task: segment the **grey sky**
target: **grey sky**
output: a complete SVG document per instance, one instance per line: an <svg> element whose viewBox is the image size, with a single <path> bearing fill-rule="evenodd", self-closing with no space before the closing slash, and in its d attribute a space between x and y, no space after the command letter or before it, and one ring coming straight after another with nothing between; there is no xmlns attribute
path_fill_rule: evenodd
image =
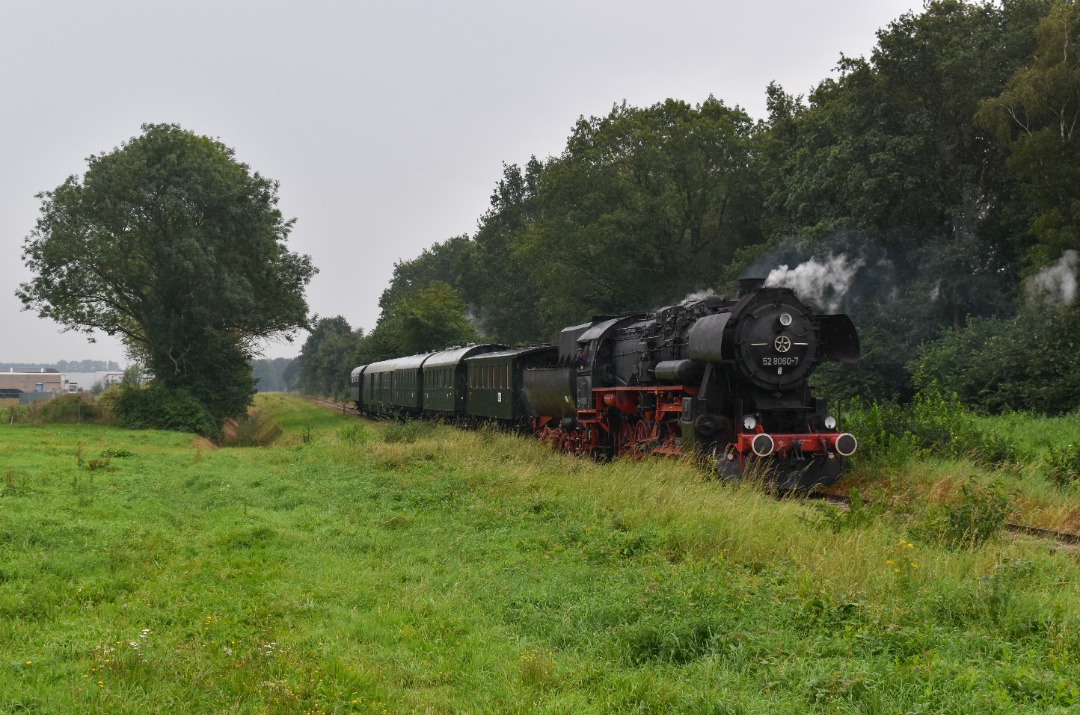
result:
<svg viewBox="0 0 1080 715"><path fill-rule="evenodd" d="M840 55L867 56L876 42L875 31L922 3L914 0L568 1L346 2L342 0L287 2L119 1L0 2L0 362L49 362L80 359L125 360L120 342L99 334L97 344L22 310L13 290L30 276L21 263L21 244L34 225L40 202L34 195L86 170L85 157L110 150L139 133L141 123L169 122L219 139L255 170L280 182L281 209L298 220L289 243L293 250L310 254L320 271L308 289L309 305L320 316L342 315L354 326L372 328L395 261L413 258L433 243L473 231L506 164L558 155L578 116L604 115L621 100L642 107L673 97L697 104L712 95L762 118L765 86L772 80L800 95L831 74ZM267 357L295 356L300 343L268 345Z"/></svg>

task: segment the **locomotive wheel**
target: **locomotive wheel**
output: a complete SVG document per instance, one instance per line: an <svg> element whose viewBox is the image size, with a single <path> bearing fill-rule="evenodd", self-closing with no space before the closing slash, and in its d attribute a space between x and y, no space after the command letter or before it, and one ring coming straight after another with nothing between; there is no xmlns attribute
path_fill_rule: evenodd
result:
<svg viewBox="0 0 1080 715"><path fill-rule="evenodd" d="M642 459L650 453L653 441L652 427L648 420L639 420L634 427L634 434L633 457L638 460Z"/></svg>

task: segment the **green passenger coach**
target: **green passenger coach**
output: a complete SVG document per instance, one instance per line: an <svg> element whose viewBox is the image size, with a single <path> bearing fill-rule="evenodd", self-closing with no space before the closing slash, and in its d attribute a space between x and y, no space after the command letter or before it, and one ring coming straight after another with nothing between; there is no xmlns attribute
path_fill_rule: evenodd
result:
<svg viewBox="0 0 1080 715"><path fill-rule="evenodd" d="M467 411L470 416L516 422L524 420L528 413L521 399L523 370L533 367L541 367L554 363L558 356L558 348L554 346L539 346L507 349L468 356L464 361L467 367Z"/></svg>
<svg viewBox="0 0 1080 715"><path fill-rule="evenodd" d="M506 345L486 344L453 348L430 355L423 364L423 403L424 411L429 413L452 414L456 417L465 417L467 408L467 373L465 359L471 356L505 349Z"/></svg>
<svg viewBox="0 0 1080 715"><path fill-rule="evenodd" d="M368 364L362 374L362 395L364 404L370 409L376 412L411 414L419 414L422 408L423 382L422 366L431 353L421 354Z"/></svg>

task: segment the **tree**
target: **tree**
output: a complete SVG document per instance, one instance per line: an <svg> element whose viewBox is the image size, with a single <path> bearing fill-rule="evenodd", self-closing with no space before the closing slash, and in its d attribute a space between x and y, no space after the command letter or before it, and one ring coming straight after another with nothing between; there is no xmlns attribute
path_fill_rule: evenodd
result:
<svg viewBox="0 0 1080 715"><path fill-rule="evenodd" d="M363 330L353 331L346 319L340 316L318 320L304 344L297 360L296 380L298 389L306 395L325 396L344 399L348 394L350 386L349 379L351 370L357 365L356 356L363 337Z"/></svg>
<svg viewBox="0 0 1080 715"><path fill-rule="evenodd" d="M769 88L769 126L761 152L772 239L799 236L812 255L847 252L890 279L876 282L876 298L845 309L876 343L860 366L844 373L849 384L875 396L908 395L914 387L905 366L919 344L939 337L948 327L961 328L971 317L1007 315L1015 309L1021 263L1030 246L1028 204L991 133L973 121L982 101L999 95L1011 75L1026 62L1034 45L1034 28L1048 4L1045 0L1007 0L999 4L935 0L921 14L907 13L878 33L878 43L869 59L842 59L840 78L823 81L809 96L807 107L774 86ZM846 238L853 231L863 238L856 244Z"/></svg>
<svg viewBox="0 0 1080 715"><path fill-rule="evenodd" d="M1008 164L1017 174L1034 209L1031 230L1038 242L1031 252L1032 263L1039 267L1056 259L1063 251L1080 245L1080 5L1073 1L1057 0L1035 30L1036 46L1030 61L1010 78L999 96L984 101L977 118L981 124L996 130L1009 156Z"/></svg>
<svg viewBox="0 0 1080 715"><path fill-rule="evenodd" d="M503 165L503 176L492 195L490 208L480 220L465 281L456 287L476 316L484 332L494 339L511 344L539 343L548 339L539 311L539 293L532 279L531 264L524 259L519 250L528 229L536 220L539 212L538 185L545 166L533 156L522 171L517 165Z"/></svg>
<svg viewBox="0 0 1080 715"><path fill-rule="evenodd" d="M441 281L434 281L426 286L413 288L398 298L388 309L370 334L362 341L356 365L397 357L440 350L449 347L478 341L480 337L466 315L466 305L450 285Z"/></svg>
<svg viewBox="0 0 1080 715"><path fill-rule="evenodd" d="M296 358L276 358L272 359L262 358L252 360L252 372L258 392L283 392L288 390L288 385L285 378L286 371Z"/></svg>
<svg viewBox="0 0 1080 715"><path fill-rule="evenodd" d="M23 261L36 276L16 291L24 306L73 330L119 336L129 351L165 388L190 392L217 422L245 412L255 388L249 362L262 340L291 332L307 323L307 306L303 291L315 272L309 257L287 251L286 241L294 221L284 219L278 208L278 183L253 172L219 141L166 124L143 125L143 134L106 154L91 156L82 181L73 175L53 191L43 192L40 218L23 245Z"/></svg>
<svg viewBox="0 0 1080 715"><path fill-rule="evenodd" d="M606 118L579 119L562 155L546 164L539 180L537 217L527 231L518 252L530 267L532 282L541 292L540 307L549 333L593 314L655 308L715 284L719 269L740 247L760 242L760 191L751 163L754 126L745 112L711 97L697 107L672 99L645 109L617 105Z"/></svg>

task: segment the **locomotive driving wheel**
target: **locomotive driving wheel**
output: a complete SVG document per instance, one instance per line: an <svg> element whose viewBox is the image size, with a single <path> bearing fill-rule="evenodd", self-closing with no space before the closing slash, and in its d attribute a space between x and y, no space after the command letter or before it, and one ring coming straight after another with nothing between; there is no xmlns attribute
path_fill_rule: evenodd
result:
<svg viewBox="0 0 1080 715"><path fill-rule="evenodd" d="M644 458L648 455L655 440L654 429L654 424L647 420L642 419L637 422L634 428L634 441L632 451L633 459L640 460Z"/></svg>

